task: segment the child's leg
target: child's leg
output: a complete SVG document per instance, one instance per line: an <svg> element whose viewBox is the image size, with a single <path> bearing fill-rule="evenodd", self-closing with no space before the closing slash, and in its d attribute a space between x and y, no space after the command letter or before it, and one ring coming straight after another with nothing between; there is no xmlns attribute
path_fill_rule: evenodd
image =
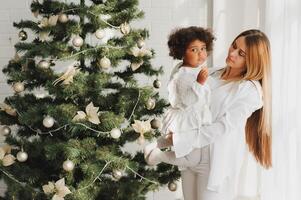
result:
<svg viewBox="0 0 301 200"><path fill-rule="evenodd" d="M201 158L201 149L194 149L192 152L185 156L184 157L176 158L175 153L172 151L168 151L164 152L159 149L160 148L156 148L152 150L148 158L147 159L147 163L151 165L155 165L160 163L161 162L182 167L193 167L197 165L200 162Z"/></svg>

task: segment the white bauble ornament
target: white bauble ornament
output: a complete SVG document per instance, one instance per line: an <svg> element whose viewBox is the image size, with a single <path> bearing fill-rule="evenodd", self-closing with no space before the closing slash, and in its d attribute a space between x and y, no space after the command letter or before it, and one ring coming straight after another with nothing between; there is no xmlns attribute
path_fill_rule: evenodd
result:
<svg viewBox="0 0 301 200"><path fill-rule="evenodd" d="M3 135L7 135L11 133L11 130L9 126L4 126L1 131L2 136Z"/></svg>
<svg viewBox="0 0 301 200"><path fill-rule="evenodd" d="M28 154L26 152L22 151L21 151L17 153L17 160L20 162L25 162L28 158Z"/></svg>
<svg viewBox="0 0 301 200"><path fill-rule="evenodd" d="M145 46L145 41L143 40L138 40L137 45L140 49L141 48L144 46Z"/></svg>
<svg viewBox="0 0 301 200"><path fill-rule="evenodd" d="M173 192L174 191L178 190L177 189L177 184L174 182L169 182L168 185L168 189Z"/></svg>
<svg viewBox="0 0 301 200"><path fill-rule="evenodd" d="M50 62L49 62L45 60L41 60L38 64L38 67L41 68L46 69L50 67Z"/></svg>
<svg viewBox="0 0 301 200"><path fill-rule="evenodd" d="M156 129L162 128L161 127L161 121L155 118L156 119L151 120L150 125L151 123L151 128Z"/></svg>
<svg viewBox="0 0 301 200"><path fill-rule="evenodd" d="M55 121L53 117L48 116L46 117L45 117L43 121L43 125L47 128L51 128L54 124Z"/></svg>
<svg viewBox="0 0 301 200"><path fill-rule="evenodd" d="M13 84L13 90L17 93L23 92L25 88L23 83L21 82L17 82Z"/></svg>
<svg viewBox="0 0 301 200"><path fill-rule="evenodd" d="M126 35L130 33L131 28L126 21L125 23L124 23L120 25L120 29L122 34Z"/></svg>
<svg viewBox="0 0 301 200"><path fill-rule="evenodd" d="M105 31L101 29L98 29L95 33L96 38L101 39L103 39L105 36Z"/></svg>
<svg viewBox="0 0 301 200"><path fill-rule="evenodd" d="M146 103L146 108L149 110L151 110L155 108L156 103L154 99L150 98L149 98Z"/></svg>
<svg viewBox="0 0 301 200"><path fill-rule="evenodd" d="M99 60L99 66L104 69L108 69L111 65L111 63L110 59L106 58L108 57L103 57L103 58Z"/></svg>
<svg viewBox="0 0 301 200"><path fill-rule="evenodd" d="M115 139L117 139L121 136L121 132L120 129L116 128L113 128L110 132L111 137Z"/></svg>
<svg viewBox="0 0 301 200"><path fill-rule="evenodd" d="M159 88L161 87L161 82L157 79L153 82L153 86L158 89Z"/></svg>
<svg viewBox="0 0 301 200"><path fill-rule="evenodd" d="M59 22L64 23L68 22L68 16L66 14L62 13L63 14L60 14L58 18Z"/></svg>
<svg viewBox="0 0 301 200"><path fill-rule="evenodd" d="M68 172L72 171L73 170L75 166L73 162L71 160L67 160L63 162L63 169Z"/></svg>
<svg viewBox="0 0 301 200"><path fill-rule="evenodd" d="M72 43L75 47L81 47L82 46L84 41L83 40L80 36L77 36L73 38Z"/></svg>
<svg viewBox="0 0 301 200"><path fill-rule="evenodd" d="M115 180L120 180L118 179L122 178L123 174L123 171L119 170L113 170L112 175Z"/></svg>

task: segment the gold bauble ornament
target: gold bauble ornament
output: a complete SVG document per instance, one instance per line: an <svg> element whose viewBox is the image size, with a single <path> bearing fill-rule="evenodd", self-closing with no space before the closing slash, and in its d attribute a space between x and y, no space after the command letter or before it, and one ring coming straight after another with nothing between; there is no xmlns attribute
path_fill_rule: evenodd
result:
<svg viewBox="0 0 301 200"><path fill-rule="evenodd" d="M21 30L18 35L18 36L21 41L25 41L28 37L26 32L23 30Z"/></svg>
<svg viewBox="0 0 301 200"><path fill-rule="evenodd" d="M152 120L151 120L150 124L152 125L150 126L154 129L158 129L161 128L161 121L155 118Z"/></svg>

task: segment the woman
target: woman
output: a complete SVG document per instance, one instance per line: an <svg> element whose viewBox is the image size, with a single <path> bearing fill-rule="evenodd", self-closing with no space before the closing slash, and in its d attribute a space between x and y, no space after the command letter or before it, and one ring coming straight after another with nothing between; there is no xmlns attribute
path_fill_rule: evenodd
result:
<svg viewBox="0 0 301 200"><path fill-rule="evenodd" d="M250 152L259 164L267 169L272 166L271 155L271 87L270 83L271 75L270 52L269 40L264 33L258 30L247 30L238 35L234 40L229 49L226 61L227 66L223 69L219 70L212 70L207 82L211 89L211 103L210 107L212 114L213 123L206 126L202 126L198 131L181 134L172 134L168 137L169 143L173 145L175 153L178 149L185 149L190 152L198 148L202 148L202 152L200 162L194 167L187 167L181 171L183 190L185 200L232 200L245 193L238 188L241 187L240 182L247 170L244 161L249 160ZM174 164L175 160L184 163L185 158L176 158L172 160L161 155L157 147L155 151L151 151L148 157L159 162L163 162Z"/></svg>

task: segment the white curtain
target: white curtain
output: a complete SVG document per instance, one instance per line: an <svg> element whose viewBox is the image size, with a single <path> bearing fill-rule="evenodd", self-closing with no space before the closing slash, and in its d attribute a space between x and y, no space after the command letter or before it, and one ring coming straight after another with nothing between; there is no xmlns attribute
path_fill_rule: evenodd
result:
<svg viewBox="0 0 301 200"><path fill-rule="evenodd" d="M273 90L273 150L274 166L272 171L264 174L263 195L264 199L287 200L301 200L301 120L301 82L301 17L300 13L301 7L301 1L297 0L266 0L265 19L265 23L264 28L270 39L272 48Z"/></svg>
<svg viewBox="0 0 301 200"><path fill-rule="evenodd" d="M213 54L213 66L223 66L226 56L228 48L235 36L244 30L252 28L257 28L263 30L268 36L270 40L272 52L273 86L273 169L263 172L261 192L262 195L261 200L301 200L301 82L301 14L299 14L301 9L301 0L213 0L213 29L217 35L217 39Z"/></svg>

